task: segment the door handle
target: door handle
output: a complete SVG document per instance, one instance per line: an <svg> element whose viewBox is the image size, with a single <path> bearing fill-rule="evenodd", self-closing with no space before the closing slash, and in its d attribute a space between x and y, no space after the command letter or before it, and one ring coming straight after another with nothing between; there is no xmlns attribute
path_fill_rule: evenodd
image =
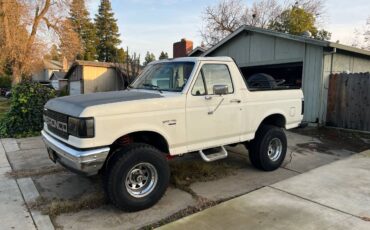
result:
<svg viewBox="0 0 370 230"><path fill-rule="evenodd" d="M212 98L212 96L206 95L205 98L205 100L211 100Z"/></svg>
<svg viewBox="0 0 370 230"><path fill-rule="evenodd" d="M241 103L241 100L239 99L234 99L230 100L230 103Z"/></svg>

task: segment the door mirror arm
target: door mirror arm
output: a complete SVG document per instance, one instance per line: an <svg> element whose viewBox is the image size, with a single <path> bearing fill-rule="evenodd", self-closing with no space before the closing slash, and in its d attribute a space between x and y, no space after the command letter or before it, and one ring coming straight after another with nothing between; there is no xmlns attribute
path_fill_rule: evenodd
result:
<svg viewBox="0 0 370 230"><path fill-rule="evenodd" d="M213 111L209 111L208 114L209 115L210 115L214 114L219 107L222 103L224 100L223 96L222 98Z"/></svg>

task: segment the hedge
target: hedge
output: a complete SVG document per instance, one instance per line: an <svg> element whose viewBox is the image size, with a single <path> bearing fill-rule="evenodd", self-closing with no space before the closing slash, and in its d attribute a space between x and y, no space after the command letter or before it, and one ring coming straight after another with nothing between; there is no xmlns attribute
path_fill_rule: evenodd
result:
<svg viewBox="0 0 370 230"><path fill-rule="evenodd" d="M0 137L12 137L16 138L34 136L39 134L43 127L43 107L48 100L55 97L55 90L49 88L42 85L38 83L26 82L22 82L12 88L12 93L10 109L0 121Z"/></svg>

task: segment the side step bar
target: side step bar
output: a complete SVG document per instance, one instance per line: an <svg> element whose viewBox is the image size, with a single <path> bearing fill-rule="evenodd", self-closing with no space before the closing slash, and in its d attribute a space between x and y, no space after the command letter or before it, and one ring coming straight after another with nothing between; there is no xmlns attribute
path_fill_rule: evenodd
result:
<svg viewBox="0 0 370 230"><path fill-rule="evenodd" d="M220 151L218 152L206 155L203 151L204 150L199 150L199 153L202 159L207 162L210 162L226 158L228 155L228 153L226 149L222 146L220 146Z"/></svg>

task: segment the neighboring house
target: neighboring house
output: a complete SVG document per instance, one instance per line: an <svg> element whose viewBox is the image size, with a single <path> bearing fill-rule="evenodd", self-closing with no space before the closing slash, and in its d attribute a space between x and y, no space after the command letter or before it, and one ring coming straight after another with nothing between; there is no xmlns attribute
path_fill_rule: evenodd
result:
<svg viewBox="0 0 370 230"><path fill-rule="evenodd" d="M54 89L57 90L62 90L67 87L68 83L68 80L66 79L64 79L66 74L66 72L64 72L54 71L51 76L50 79L51 84Z"/></svg>
<svg viewBox="0 0 370 230"><path fill-rule="evenodd" d="M127 81L128 77L122 65L113 63L98 62L92 61L75 61L72 65L66 74L64 78L68 81L68 90L70 95L85 94L97 92L101 92L110 91L120 90L126 88L128 80Z"/></svg>
<svg viewBox="0 0 370 230"><path fill-rule="evenodd" d="M266 73L271 75L276 79L285 79L286 83L292 86L301 87L305 96L304 121L314 123L326 124L328 86L330 74L345 72L349 73L364 72L370 72L370 51L355 48L331 42L318 40L303 36L297 36L259 28L247 26L242 26L236 31L225 38L217 44L204 52L201 56L228 56L234 58L244 76L247 78L256 73ZM200 50L189 53L192 55Z"/></svg>
<svg viewBox="0 0 370 230"><path fill-rule="evenodd" d="M206 53L206 49L202 47L199 46L197 47L191 51L188 55L190 57L197 57L201 56L205 51Z"/></svg>
<svg viewBox="0 0 370 230"><path fill-rule="evenodd" d="M32 80L36 82L39 82L44 83L49 82L53 72L63 71L67 71L68 67L68 64L66 59L63 60L63 62L61 62L53 60L48 60L44 59L43 61L43 65L42 69L32 75Z"/></svg>

